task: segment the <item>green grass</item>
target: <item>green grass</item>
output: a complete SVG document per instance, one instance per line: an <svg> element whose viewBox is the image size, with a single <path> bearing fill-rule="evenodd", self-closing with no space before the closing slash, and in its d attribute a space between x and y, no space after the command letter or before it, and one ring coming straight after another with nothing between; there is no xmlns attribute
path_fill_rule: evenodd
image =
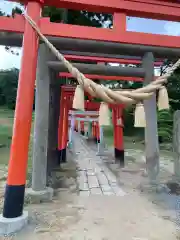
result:
<svg viewBox="0 0 180 240"><path fill-rule="evenodd" d="M139 134L138 136L125 136L123 137L124 141L124 149L134 149L145 150L145 145L143 144L144 138L143 140L143 135ZM113 147L114 142L113 131L113 127L112 125L110 126L104 127L104 136L106 144L107 144L110 148ZM161 156L172 157L172 150L166 149L166 148L165 144L161 144L159 145L160 149L160 154L163 155Z"/></svg>
<svg viewBox="0 0 180 240"><path fill-rule="evenodd" d="M123 139L124 137L124 142L125 148L131 148L144 149L144 145L142 143L142 138L141 140L139 136L128 137L130 136L124 136ZM109 125L111 126L104 127L104 136L106 143L109 147L112 147L114 143L113 129L113 125ZM134 145L133 139L136 143Z"/></svg>
<svg viewBox="0 0 180 240"><path fill-rule="evenodd" d="M105 126L104 129L104 136L106 143L108 146L112 146L114 141L113 136L113 126L111 125L109 126Z"/></svg>
<svg viewBox="0 0 180 240"><path fill-rule="evenodd" d="M15 111L4 108L0 108L0 164L6 164L7 166L9 159L10 148L12 136L13 121L14 119L14 112ZM31 136L30 142L28 158L28 168L31 168L32 164L32 138ZM33 115L33 120L34 118L34 113ZM33 123L32 125L32 130L33 128Z"/></svg>

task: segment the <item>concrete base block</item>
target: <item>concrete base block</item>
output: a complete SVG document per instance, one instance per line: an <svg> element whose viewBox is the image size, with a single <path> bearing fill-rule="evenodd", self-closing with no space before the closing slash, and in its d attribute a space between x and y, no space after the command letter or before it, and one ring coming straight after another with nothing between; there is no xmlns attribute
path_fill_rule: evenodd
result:
<svg viewBox="0 0 180 240"><path fill-rule="evenodd" d="M0 236L2 236L6 237L10 236L19 231L26 225L27 225L28 221L28 212L24 211L22 216L14 218L4 218L1 214L0 217Z"/></svg>
<svg viewBox="0 0 180 240"><path fill-rule="evenodd" d="M103 145L100 143L98 143L98 150L96 154L98 156L104 156L105 155L104 150L105 150Z"/></svg>
<svg viewBox="0 0 180 240"><path fill-rule="evenodd" d="M30 202L31 203L38 203L51 201L53 197L53 189L49 187L48 186L45 190L41 191L35 191L31 188L26 189L26 196Z"/></svg>

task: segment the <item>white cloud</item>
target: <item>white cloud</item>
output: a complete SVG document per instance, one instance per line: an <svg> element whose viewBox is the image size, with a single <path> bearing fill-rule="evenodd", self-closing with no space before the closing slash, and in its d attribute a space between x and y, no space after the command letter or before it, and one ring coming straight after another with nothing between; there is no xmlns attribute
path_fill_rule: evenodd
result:
<svg viewBox="0 0 180 240"><path fill-rule="evenodd" d="M4 46L0 46L0 69L5 69L14 68L12 67L20 68L21 53L21 49L17 48L12 48L14 51L19 53L20 55L18 56L14 55L11 53L6 51ZM12 9L17 6L19 7L20 5L17 3L1 0L0 1L0 9L7 14L11 14Z"/></svg>
<svg viewBox="0 0 180 240"><path fill-rule="evenodd" d="M180 34L180 23L178 22L167 22L164 27L164 29L166 32L166 34L174 36L179 36Z"/></svg>
<svg viewBox="0 0 180 240"><path fill-rule="evenodd" d="M18 68L20 68L21 54L21 49L17 48L12 48L14 51L19 53L19 56L18 56L6 51L4 46L0 46L0 69Z"/></svg>
<svg viewBox="0 0 180 240"><path fill-rule="evenodd" d="M3 0L3 1L0 0L0 9L7 14L11 14L12 9L16 7L16 6L21 7L20 4L12 2L6 1Z"/></svg>

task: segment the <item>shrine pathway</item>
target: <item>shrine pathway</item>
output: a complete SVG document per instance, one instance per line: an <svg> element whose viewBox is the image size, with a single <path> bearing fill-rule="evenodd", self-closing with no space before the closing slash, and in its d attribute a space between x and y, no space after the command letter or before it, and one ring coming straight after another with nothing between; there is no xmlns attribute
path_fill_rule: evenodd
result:
<svg viewBox="0 0 180 240"><path fill-rule="evenodd" d="M27 208L31 216L30 222L26 229L12 238L14 240L93 240L176 240L180 239L179 231L176 231L176 225L166 217L169 213L165 210L161 210L147 198L134 188L130 188L123 184L118 185L119 181L111 171L106 166L101 157L97 156L95 151L88 142L83 139L78 133L74 133L74 149L76 153L75 157L77 173L78 176L77 180L80 192L73 192L68 189L60 189L58 194L51 203L45 203L37 205L28 205ZM134 174L126 177L125 173L120 177L127 181L135 182L136 178ZM108 160L112 160L110 156Z"/></svg>
<svg viewBox="0 0 180 240"><path fill-rule="evenodd" d="M116 178L112 172L103 164L102 159L98 156L96 155L95 151L90 148L86 142L76 133L75 150L76 148L76 160L78 167L78 182L80 193L80 195L84 196L88 196L92 194L104 195L108 195L125 196L126 194L118 185Z"/></svg>

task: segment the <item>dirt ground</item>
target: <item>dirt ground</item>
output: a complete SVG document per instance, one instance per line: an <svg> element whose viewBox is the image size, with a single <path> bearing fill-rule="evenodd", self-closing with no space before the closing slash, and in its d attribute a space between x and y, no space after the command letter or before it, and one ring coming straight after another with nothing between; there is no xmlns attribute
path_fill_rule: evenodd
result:
<svg viewBox="0 0 180 240"><path fill-rule="evenodd" d="M178 200L180 201L178 196L171 195L165 191L154 192L147 188L147 191L140 188L140 184L147 182L147 176L144 175L144 165L133 161L127 158L128 163L126 169L120 169L118 165L109 160L110 156L101 159L119 179L119 184L126 193L126 196L104 196L92 195L83 197L79 195L78 188L76 182L76 165L72 160L72 155L68 163L64 167L65 171L57 173L62 184L55 191L55 195L52 202L35 205L27 204L25 208L29 213L30 218L28 226L15 236L4 237L0 239L29 240L107 240L175 240L180 239L180 234L177 227L178 211L176 207ZM162 179L170 178L170 173L162 173ZM2 179L1 190L3 192L4 183ZM107 158L109 162L107 163Z"/></svg>

